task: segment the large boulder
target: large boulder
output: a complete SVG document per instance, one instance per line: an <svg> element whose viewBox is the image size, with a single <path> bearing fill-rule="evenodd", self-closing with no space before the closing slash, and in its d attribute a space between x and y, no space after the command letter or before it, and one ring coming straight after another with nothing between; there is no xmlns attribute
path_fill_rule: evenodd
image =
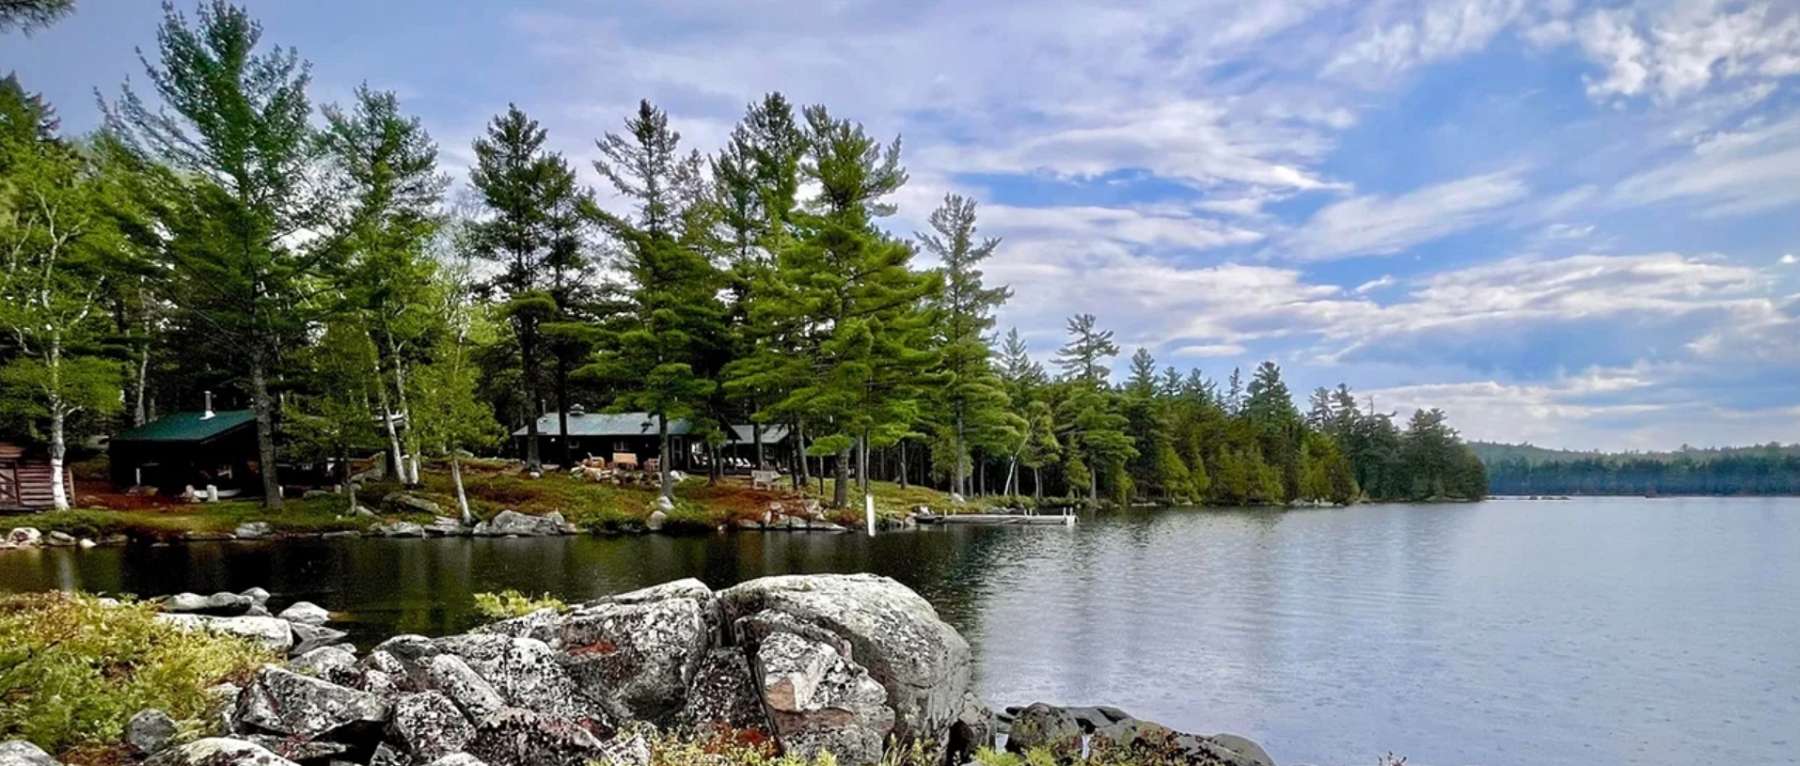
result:
<svg viewBox="0 0 1800 766"><path fill-rule="evenodd" d="M397 744L411 756L414 762L428 762L462 750L474 736L475 730L458 706L443 694L434 690L401 696L394 704L392 716L388 726L388 741Z"/></svg>
<svg viewBox="0 0 1800 766"><path fill-rule="evenodd" d="M377 695L349 688L274 666L264 666L239 696L235 718L240 728L306 740L329 739L345 742L369 741L387 721L391 710L389 703Z"/></svg>
<svg viewBox="0 0 1800 766"><path fill-rule="evenodd" d="M0 766L61 766L58 762L36 745L22 740L0 741Z"/></svg>
<svg viewBox="0 0 1800 766"><path fill-rule="evenodd" d="M140 711L129 719L125 727L124 738L125 743L132 752L141 756L153 754L162 750L174 741L178 733L176 722L166 713L157 709L152 708Z"/></svg>
<svg viewBox="0 0 1800 766"><path fill-rule="evenodd" d="M397 512L410 513L420 513L438 516L442 514L442 508L438 503L410 494L402 492L391 492L382 498L384 505Z"/></svg>
<svg viewBox="0 0 1800 766"><path fill-rule="evenodd" d="M809 640L791 633L776 633L763 640L757 648L754 662L760 693L776 736L784 751L808 760L825 750L847 764L872 764L881 761L884 741L895 726L895 712L887 706L887 692L866 670L825 643Z"/></svg>
<svg viewBox="0 0 1800 766"><path fill-rule="evenodd" d="M348 634L344 631L324 626L299 623L290 623L290 629L295 643L290 651L294 654L303 654L322 647L339 644Z"/></svg>
<svg viewBox="0 0 1800 766"><path fill-rule="evenodd" d="M402 521L395 521L388 523L379 523L370 526L367 530L368 536L403 538L421 538L425 536L425 529L417 523Z"/></svg>
<svg viewBox="0 0 1800 766"><path fill-rule="evenodd" d="M474 736L465 751L491 766L584 766L604 756L606 750L600 738L576 721L517 708L508 708L481 721Z"/></svg>
<svg viewBox="0 0 1800 766"><path fill-rule="evenodd" d="M689 726L722 725L733 729L769 731L769 725L755 677L742 651L736 648L723 648L710 651L699 665L687 690L685 705L677 723Z"/></svg>
<svg viewBox="0 0 1800 766"><path fill-rule="evenodd" d="M241 739L215 737L200 739L182 746L167 749L144 762L144 766L297 766L294 762L282 757L255 743Z"/></svg>
<svg viewBox="0 0 1800 766"><path fill-rule="evenodd" d="M779 576L748 581L719 593L718 600L728 625L762 613L771 613L831 633L848 645L850 658L887 691L887 703L895 713L894 734L901 739L920 738L940 743L961 712L964 698L971 685L971 652L967 643L922 597L890 578L866 574Z"/></svg>
<svg viewBox="0 0 1800 766"><path fill-rule="evenodd" d="M460 657L453 655L436 655L425 661L424 674L427 686L441 692L472 720L481 720L498 712L507 706L506 701L488 681L477 673Z"/></svg>
<svg viewBox="0 0 1800 766"><path fill-rule="evenodd" d="M585 607L561 620L554 644L560 651L569 674L589 693L606 697L630 718L666 724L682 709L690 682L712 643L714 628L711 594L707 592L704 597L695 598L676 595L654 600L628 599Z"/></svg>
<svg viewBox="0 0 1800 766"><path fill-rule="evenodd" d="M538 536L553 536L573 533L573 529L559 512L553 512L540 516L524 514L508 509L496 514L491 520L477 524L473 531L476 536L498 537L515 536L525 537Z"/></svg>
<svg viewBox="0 0 1800 766"><path fill-rule="evenodd" d="M7 542L20 546L38 545L42 539L42 533L38 529L31 527L18 527L10 530L5 538Z"/></svg>
<svg viewBox="0 0 1800 766"><path fill-rule="evenodd" d="M1081 737L1086 733L1081 724L1067 709L1042 703L1033 703L1015 714L1008 733L1006 748L1010 751L1022 753L1038 748L1079 748Z"/></svg>
<svg viewBox="0 0 1800 766"><path fill-rule="evenodd" d="M322 679L341 685L353 685L359 677L358 660L352 648L341 646L325 646L301 653L289 661L289 669L303 674Z"/></svg>
<svg viewBox="0 0 1800 766"><path fill-rule="evenodd" d="M487 681L508 706L537 712L573 723L591 731L610 733L619 717L617 710L604 699L593 696L575 682L561 664L559 655L541 640L488 634L467 634L440 638L433 642L439 653L457 656L481 678Z"/></svg>
<svg viewBox="0 0 1800 766"><path fill-rule="evenodd" d="M297 601L275 615L280 618L295 623L316 626L325 624L330 618L330 613L323 608L308 601Z"/></svg>
<svg viewBox="0 0 1800 766"><path fill-rule="evenodd" d="M156 615L156 619L184 630L197 631L201 630L251 639L273 651L285 653L294 645L294 636L289 622L274 617L252 616L223 617L186 613L163 613Z"/></svg>
<svg viewBox="0 0 1800 766"><path fill-rule="evenodd" d="M239 540L252 540L265 539L273 536L275 531L271 523L264 521L252 521L238 525L233 531L233 535Z"/></svg>
<svg viewBox="0 0 1800 766"><path fill-rule="evenodd" d="M1098 760L1117 762L1183 763L1192 766L1275 766L1260 746L1245 738L1227 734L1205 736L1176 731L1156 723L1139 719L1115 707L1063 707L1035 703L1022 709L1015 709L1006 748L1020 754L1036 748L1046 748L1063 757L1083 752L1084 745Z"/></svg>

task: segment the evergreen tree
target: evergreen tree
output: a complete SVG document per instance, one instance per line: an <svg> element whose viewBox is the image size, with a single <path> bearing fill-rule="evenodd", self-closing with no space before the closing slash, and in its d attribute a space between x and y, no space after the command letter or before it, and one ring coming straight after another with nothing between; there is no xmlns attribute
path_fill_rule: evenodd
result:
<svg viewBox="0 0 1800 766"><path fill-rule="evenodd" d="M269 385L279 369L284 349L299 346L293 340L303 333L322 253L295 247L296 235L319 223L320 198L308 186L315 177L317 150L309 122L308 67L293 50L277 47L258 53L262 29L245 11L219 0L203 3L193 24L167 4L158 35L158 64L145 59L149 82L164 106L152 108L127 86L107 120L132 147L146 152L188 175L193 198L174 253L179 306L197 315L216 341L235 347L248 375L265 506L278 509L282 502L275 443L275 403Z"/></svg>
<svg viewBox="0 0 1800 766"><path fill-rule="evenodd" d="M724 330L725 309L717 297L725 281L694 240L696 208L701 197L700 157L680 154L680 135L668 126L667 115L643 100L636 115L626 122L626 134L608 134L597 143L602 156L594 166L634 208L626 215L594 210L604 229L619 242L630 281L630 320L613 336L591 371L622 386L613 404L618 408L647 411L657 418L661 457L659 462L661 495L673 499L672 454L668 421L681 418L697 421L717 384L707 362Z"/></svg>
<svg viewBox="0 0 1800 766"><path fill-rule="evenodd" d="M1000 244L997 238L978 238L975 201L952 193L928 219L933 232L916 234L920 247L942 262L943 291L936 301L940 371L943 378L938 397L951 423L952 491L968 494L969 488L964 472L970 440L968 430L975 425L980 445L1011 451L1018 445L1024 430L1023 420L1007 409L1010 404L1002 381L990 361L990 351L986 336L994 324L993 313L1012 295L1009 287L986 287L980 266Z"/></svg>
<svg viewBox="0 0 1800 766"><path fill-rule="evenodd" d="M1068 456L1066 472L1073 484L1085 479L1088 502L1094 505L1098 500L1098 478L1101 473L1110 473L1138 454L1132 438L1127 432L1128 420L1119 412L1115 394L1106 385L1106 360L1119 353L1111 332L1099 330L1094 315L1080 313L1068 321L1069 341L1058 351L1058 363L1065 371L1065 381L1068 391L1056 413L1056 421L1062 430L1060 434Z"/></svg>
<svg viewBox="0 0 1800 766"><path fill-rule="evenodd" d="M307 349L300 370L304 389L289 395L284 411L285 431L303 457L336 464L340 490L345 499L345 513L354 512L357 504L351 466L352 455L376 442L370 419L372 391L382 384L377 371L376 353L369 332L356 313L342 312L330 317L318 342Z"/></svg>
<svg viewBox="0 0 1800 766"><path fill-rule="evenodd" d="M0 0L0 34L16 29L29 35L32 31L46 27L74 10L74 0Z"/></svg>

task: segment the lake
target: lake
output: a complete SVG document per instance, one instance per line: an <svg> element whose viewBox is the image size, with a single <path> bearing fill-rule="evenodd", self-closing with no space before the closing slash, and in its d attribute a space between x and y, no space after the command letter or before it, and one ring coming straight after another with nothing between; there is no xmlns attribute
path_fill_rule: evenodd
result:
<svg viewBox="0 0 1800 766"><path fill-rule="evenodd" d="M363 644L394 632L445 633L473 625L471 593L509 588L578 600L691 575L717 587L769 573L869 571L890 575L922 592L976 647L979 686L991 703L1107 703L1181 729L1240 733L1263 743L1280 764L1368 765L1390 749L1416 766L1743 763L1800 762L1800 499L1597 498L1430 506L1372 505L1349 509L1136 511L1085 518L1078 527L968 527L863 535L743 533L710 536L469 540L352 540L0 552L0 590L75 588L146 595L268 587L282 603L306 598L339 612Z"/></svg>

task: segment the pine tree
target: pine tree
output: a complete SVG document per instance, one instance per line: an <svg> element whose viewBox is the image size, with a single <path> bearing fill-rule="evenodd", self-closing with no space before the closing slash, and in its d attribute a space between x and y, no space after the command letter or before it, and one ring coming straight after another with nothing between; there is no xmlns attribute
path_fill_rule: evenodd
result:
<svg viewBox="0 0 1800 766"><path fill-rule="evenodd" d="M717 384L707 362L723 334L726 310L717 297L725 280L693 240L706 224L694 221L702 191L699 155L681 155L679 133L669 127L666 114L643 100L635 116L626 121L626 134L610 133L596 143L603 157L594 166L634 208L626 215L595 210L602 227L619 243L629 281L629 322L610 339L591 371L622 386L613 404L622 409L647 411L657 418L661 458L659 462L661 494L673 498L670 419L698 420Z"/></svg>
<svg viewBox="0 0 1800 766"><path fill-rule="evenodd" d="M1085 477L1089 504L1098 502L1098 476L1112 470L1138 454L1132 438L1127 432L1128 421L1118 410L1117 398L1106 384L1106 360L1119 353L1111 332L1099 330L1093 314L1079 314L1068 321L1070 340L1058 351L1058 364L1064 369L1067 392L1055 414L1069 461L1066 471L1073 483Z"/></svg>
<svg viewBox="0 0 1800 766"><path fill-rule="evenodd" d="M351 455L376 442L370 419L372 391L382 384L377 368L376 353L368 328L360 323L361 315L344 311L329 318L317 343L307 349L300 369L305 388L286 399L283 414L287 433L303 457L336 464L340 489L345 498L345 513L353 512L358 507L351 468Z"/></svg>
<svg viewBox="0 0 1800 766"><path fill-rule="evenodd" d="M447 458L461 521L466 525L474 523L463 482L460 454L461 450L488 446L498 441L503 432L489 407L476 398L478 370L471 351L493 333L474 300L473 268L460 247L452 243L454 249L440 266L433 292L445 331L438 334L428 363L417 367L408 379L414 411L413 428L424 451Z"/></svg>
<svg viewBox="0 0 1800 766"><path fill-rule="evenodd" d="M1097 320L1094 315L1085 313L1072 316L1066 324L1070 339L1057 353L1057 363L1066 378L1080 381L1093 386L1104 386L1108 373L1103 361L1119 354L1119 349L1113 340L1113 334L1111 330L1102 331L1097 328Z"/></svg>
<svg viewBox="0 0 1800 766"><path fill-rule="evenodd" d="M320 197L308 186L316 177L317 144L309 123L308 67L293 50L277 47L257 54L262 29L245 11L220 0L203 3L193 24L168 4L158 34L158 64L145 59L148 79L165 106L154 109L127 86L108 114L108 122L130 145L167 163L190 178L193 200L175 248L175 272L182 278L177 302L209 329L215 339L238 349L249 378L265 507L282 506L274 432L275 401L270 391L271 378L279 369L284 349L297 346L323 252L295 247L295 236L319 223Z"/></svg>
<svg viewBox="0 0 1800 766"><path fill-rule="evenodd" d="M568 217L574 214L583 197L576 185L573 171L561 156L542 148L547 133L515 106L510 105L506 114L496 117L473 146L477 163L470 178L491 216L471 224L471 239L478 255L500 266L490 285L506 300L502 313L511 325L517 345L525 411L519 414L526 424L526 461L529 471L541 470L537 425L543 402L540 389L542 324L555 320L559 309L553 296L545 290L546 274Z"/></svg>
<svg viewBox="0 0 1800 766"><path fill-rule="evenodd" d="M74 0L0 0L0 34L16 29L29 35L32 31L46 27L74 10Z"/></svg>
<svg viewBox="0 0 1800 766"><path fill-rule="evenodd" d="M979 264L991 256L1001 241L996 238L978 238L975 201L952 193L928 219L933 232L915 235L921 248L942 262L943 290L936 302L942 382L938 397L951 422L952 491L970 493L964 470L970 443L969 428L974 425L978 445L1015 452L1024 429L1022 419L1008 410L1009 401L1000 378L989 359L990 351L986 337L994 324L994 312L1012 295L1009 287L986 287Z"/></svg>

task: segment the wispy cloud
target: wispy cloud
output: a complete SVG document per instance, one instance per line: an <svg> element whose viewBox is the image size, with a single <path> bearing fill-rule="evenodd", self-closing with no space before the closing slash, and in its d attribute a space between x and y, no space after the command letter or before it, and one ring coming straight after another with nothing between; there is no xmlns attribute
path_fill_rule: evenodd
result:
<svg viewBox="0 0 1800 766"><path fill-rule="evenodd" d="M1469 177L1426 187L1394 197L1363 195L1340 201L1321 209L1272 250L1276 256L1302 261L1323 261L1357 256L1392 255L1408 248L1483 223L1498 209L1526 198L1530 190L1515 172L1506 171Z"/></svg>

